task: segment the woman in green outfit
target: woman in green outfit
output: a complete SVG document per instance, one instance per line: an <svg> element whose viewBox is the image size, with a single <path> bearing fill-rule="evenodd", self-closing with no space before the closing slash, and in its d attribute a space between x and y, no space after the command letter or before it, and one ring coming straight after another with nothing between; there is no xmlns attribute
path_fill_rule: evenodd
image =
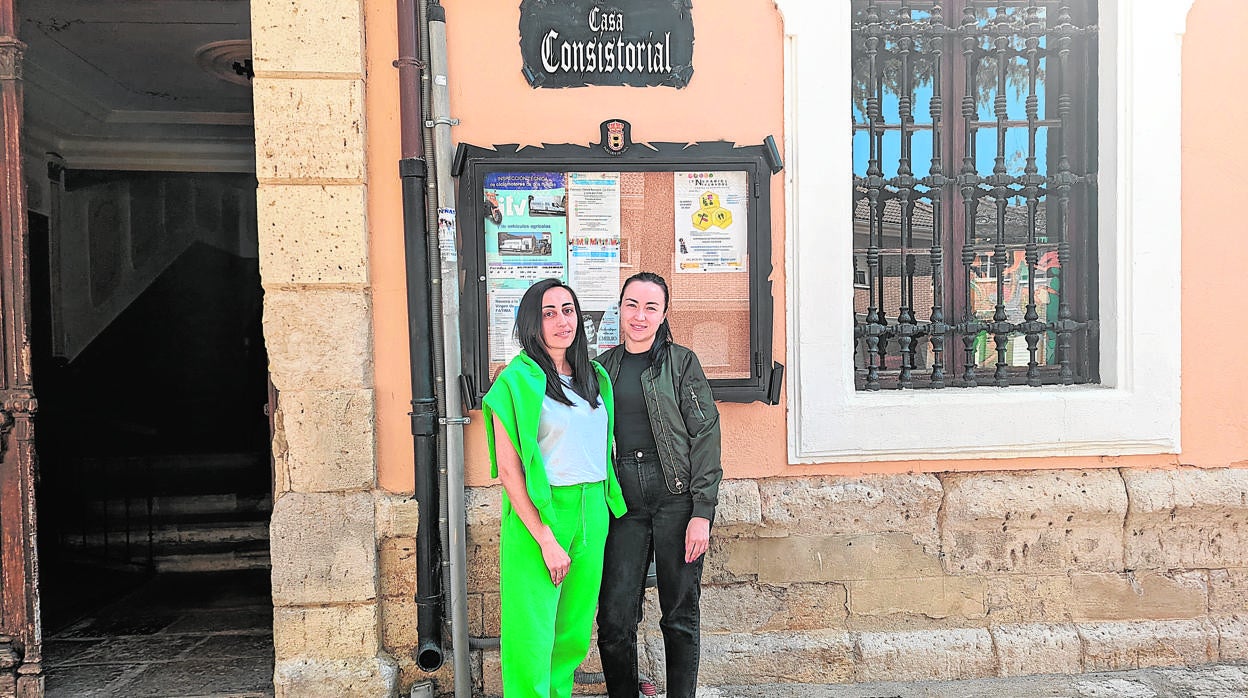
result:
<svg viewBox="0 0 1248 698"><path fill-rule="evenodd" d="M482 403L493 474L504 486L500 552L501 657L504 694L508 698L566 698L572 693L574 672L588 652L603 569L603 555L610 515L621 516L626 508L610 460L614 405L610 380L600 365L590 360L579 302L571 289L557 279L545 279L529 288L518 305L515 332L523 351L500 373Z"/></svg>

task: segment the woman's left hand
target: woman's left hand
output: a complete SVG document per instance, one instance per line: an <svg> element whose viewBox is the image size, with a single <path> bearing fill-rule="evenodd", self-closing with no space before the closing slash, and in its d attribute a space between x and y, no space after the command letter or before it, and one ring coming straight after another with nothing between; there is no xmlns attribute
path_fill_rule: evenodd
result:
<svg viewBox="0 0 1248 698"><path fill-rule="evenodd" d="M709 549L710 520L702 517L692 517L687 526L685 541L685 563L692 563L699 559Z"/></svg>

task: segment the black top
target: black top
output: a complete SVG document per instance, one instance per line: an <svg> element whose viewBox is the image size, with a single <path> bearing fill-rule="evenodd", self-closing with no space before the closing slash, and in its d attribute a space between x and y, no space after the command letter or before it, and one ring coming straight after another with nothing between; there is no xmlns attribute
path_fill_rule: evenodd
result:
<svg viewBox="0 0 1248 698"><path fill-rule="evenodd" d="M657 449L648 414L641 378L641 373L651 365L648 352L637 354L630 353L625 350L616 380L613 386L615 405L614 433L618 452Z"/></svg>

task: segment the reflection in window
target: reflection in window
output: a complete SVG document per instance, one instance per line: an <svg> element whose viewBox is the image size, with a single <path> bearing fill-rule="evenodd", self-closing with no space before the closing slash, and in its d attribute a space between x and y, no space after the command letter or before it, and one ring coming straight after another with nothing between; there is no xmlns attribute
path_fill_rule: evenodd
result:
<svg viewBox="0 0 1248 698"><path fill-rule="evenodd" d="M853 218L856 386L860 389L1066 384L1098 381L1094 313L1096 264L1094 176L1097 165L1095 0L1044 0L920 2L853 0Z"/></svg>

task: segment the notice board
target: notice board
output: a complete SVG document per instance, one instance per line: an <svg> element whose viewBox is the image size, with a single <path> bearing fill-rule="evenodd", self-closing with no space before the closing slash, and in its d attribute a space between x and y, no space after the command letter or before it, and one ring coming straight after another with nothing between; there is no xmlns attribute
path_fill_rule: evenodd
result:
<svg viewBox="0 0 1248 698"><path fill-rule="evenodd" d="M460 174L460 263L466 271L462 295L466 399L474 405L500 370L519 350L513 334L515 310L524 292L532 283L548 277L560 278L577 292L592 356L620 343L618 301L621 282L639 271L655 272L666 278L671 293L668 314L674 340L696 351L718 399L736 401L768 400L772 396L770 254L769 170L762 148L737 148L727 144L701 144L668 151L661 147L634 148L625 157L595 156L591 148L549 146L521 151L461 146L456 169Z"/></svg>

